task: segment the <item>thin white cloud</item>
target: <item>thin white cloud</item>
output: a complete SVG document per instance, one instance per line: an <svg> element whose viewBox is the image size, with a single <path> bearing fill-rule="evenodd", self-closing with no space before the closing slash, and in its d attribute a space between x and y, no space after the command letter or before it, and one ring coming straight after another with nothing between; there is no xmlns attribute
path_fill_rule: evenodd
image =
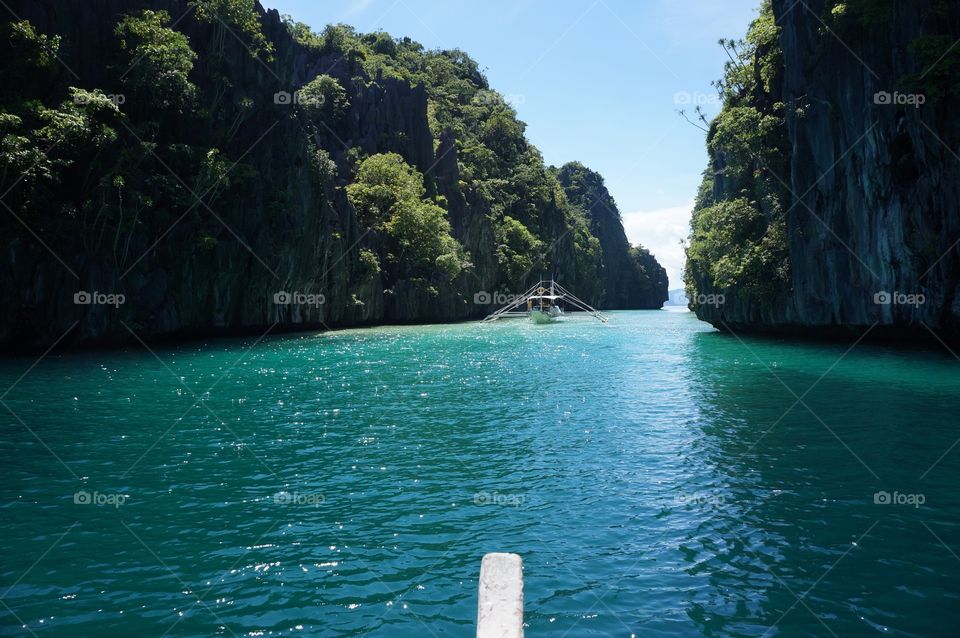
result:
<svg viewBox="0 0 960 638"><path fill-rule="evenodd" d="M622 214L624 229L631 244L641 244L650 251L667 271L671 289L682 288L682 271L686 260L680 241L688 236L690 219L694 204L692 199L686 203L678 206L648 211L639 211Z"/></svg>
<svg viewBox="0 0 960 638"><path fill-rule="evenodd" d="M343 20L364 12L373 4L374 0L357 0L351 3L339 14L339 18Z"/></svg>

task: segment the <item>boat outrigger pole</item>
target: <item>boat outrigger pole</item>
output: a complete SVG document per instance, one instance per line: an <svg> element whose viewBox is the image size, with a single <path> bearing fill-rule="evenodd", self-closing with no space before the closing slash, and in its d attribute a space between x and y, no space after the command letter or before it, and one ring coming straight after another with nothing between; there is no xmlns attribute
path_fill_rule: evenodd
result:
<svg viewBox="0 0 960 638"><path fill-rule="evenodd" d="M605 323L609 320L602 313L581 300L551 279L540 281L522 294L516 297L513 301L487 316L483 321L487 322L506 317L529 317L540 323L555 320L564 314L558 302L566 303L575 310L584 312Z"/></svg>

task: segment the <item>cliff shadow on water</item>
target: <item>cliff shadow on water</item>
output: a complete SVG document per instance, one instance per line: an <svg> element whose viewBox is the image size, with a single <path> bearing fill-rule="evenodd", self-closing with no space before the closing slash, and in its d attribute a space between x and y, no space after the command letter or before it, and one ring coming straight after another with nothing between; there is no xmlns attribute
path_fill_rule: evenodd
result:
<svg viewBox="0 0 960 638"><path fill-rule="evenodd" d="M689 616L705 634L774 627L787 634L809 632L822 617L838 635L859 635L876 631L917 635L944 635L942 600L955 596L960 576L945 564L953 559L946 547L960 542L953 522L958 514L953 493L959 467L943 455L957 437L945 424L953 421L956 361L940 352L918 355L890 347L864 346L844 356L845 344L779 343L747 336L743 342L722 333L696 333L688 350L695 409L689 421L693 448L685 462L692 476L707 463L719 479L708 489L689 496L675 514L696 528L695 541L684 545L687 574L709 579L710 586L692 591ZM897 616L907 595L912 613ZM881 585L893 569L898 586ZM754 584L749 589L737 586L746 580ZM806 593L802 606L796 597Z"/></svg>

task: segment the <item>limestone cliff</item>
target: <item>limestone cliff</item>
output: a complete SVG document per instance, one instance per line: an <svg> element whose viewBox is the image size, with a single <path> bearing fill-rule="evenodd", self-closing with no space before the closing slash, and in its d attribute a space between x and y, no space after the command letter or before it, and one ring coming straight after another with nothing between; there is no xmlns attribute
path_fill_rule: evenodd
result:
<svg viewBox="0 0 960 638"><path fill-rule="evenodd" d="M668 278L665 270L647 250L639 246L632 248L625 234L620 213L616 203L604 184L602 176L577 162L570 162L557 170L557 175L569 201L585 211L590 221L591 232L599 240L603 254L602 278L604 294L599 306L606 309L660 309L668 298Z"/></svg>
<svg viewBox="0 0 960 638"><path fill-rule="evenodd" d="M960 125L953 111L960 96L960 56L954 44L960 37L960 5L943 1L837 0L775 0L766 6L745 42L731 48L736 53L720 87L726 104L707 135L710 162L695 213L687 266L688 295L699 317L722 329L786 332L815 336L859 336L876 323L873 335L893 338L938 336L955 341L960 337Z"/></svg>
<svg viewBox="0 0 960 638"><path fill-rule="evenodd" d="M541 272L550 272L591 304L603 300L603 258L583 212L570 203L523 132L523 124L462 51L425 52L419 44L380 33L363 35L339 26L317 34L249 0L213 0L200 4L179 0L14 0L2 26L2 188L4 205L0 290L6 303L0 315L0 348L42 348L54 342L96 344L155 338L346 326L368 323L449 321L483 316L490 308L478 301L480 291L521 291ZM365 157L397 152L424 180L423 206L441 206L465 261L452 268L413 272L390 233L397 225L364 222L345 192ZM317 86L312 102L298 100L309 86ZM101 294L91 299L74 299L81 292Z"/></svg>

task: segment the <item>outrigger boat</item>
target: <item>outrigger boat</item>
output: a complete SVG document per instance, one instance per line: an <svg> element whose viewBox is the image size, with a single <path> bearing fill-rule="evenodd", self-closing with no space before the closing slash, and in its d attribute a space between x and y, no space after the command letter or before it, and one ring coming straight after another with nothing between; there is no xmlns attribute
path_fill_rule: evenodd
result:
<svg viewBox="0 0 960 638"><path fill-rule="evenodd" d="M551 279L552 280L542 280L521 295L517 296L512 302L487 316L485 322L494 321L506 317L528 317L535 323L539 324L552 323L567 315L560 304L567 304L569 312L584 312L604 323L608 321L607 317L578 298Z"/></svg>
<svg viewBox="0 0 960 638"><path fill-rule="evenodd" d="M538 324L549 323L557 320L563 315L563 311L557 304L560 298L559 296L551 295L542 295L528 298L527 307L529 315L533 322Z"/></svg>

